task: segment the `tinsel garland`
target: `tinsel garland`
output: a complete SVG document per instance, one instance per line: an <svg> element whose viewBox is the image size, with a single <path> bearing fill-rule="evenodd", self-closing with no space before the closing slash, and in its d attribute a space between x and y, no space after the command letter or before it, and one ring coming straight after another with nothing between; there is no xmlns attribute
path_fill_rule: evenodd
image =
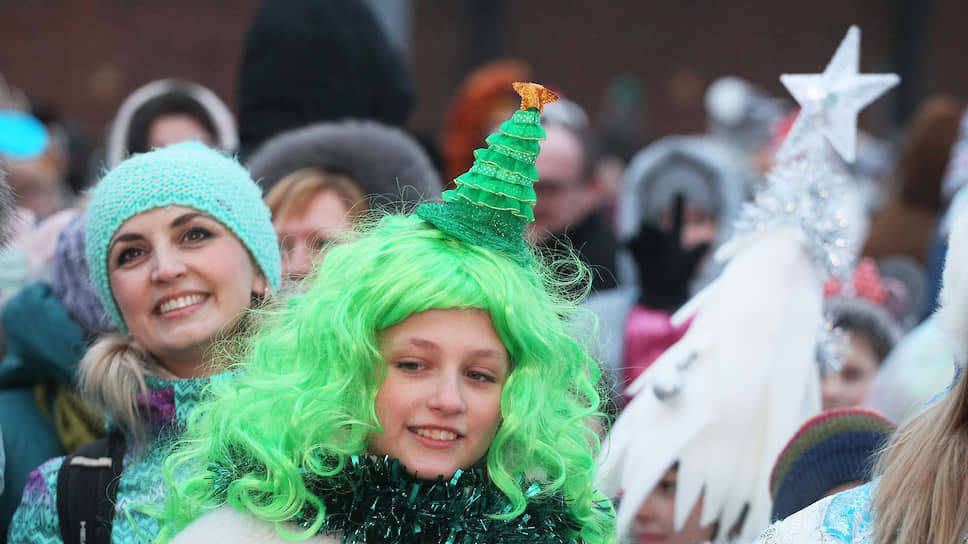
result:
<svg viewBox="0 0 968 544"><path fill-rule="evenodd" d="M778 165L768 176L768 183L754 198L752 202L745 205L735 225L736 237L786 226L800 229L804 235L804 241L814 261L828 273L844 283L854 267L854 257L860 242L857 229L850 223L844 201L849 180L842 170L832 166L833 159L825 158L816 153L803 158Z"/></svg>
<svg viewBox="0 0 968 544"><path fill-rule="evenodd" d="M410 475L398 460L385 457L349 456L342 470L330 477L302 471L306 489L320 499L325 507L325 518L319 530L319 534L339 534L343 543L424 543L475 544L487 542L542 544L562 544L579 542L579 526L562 495L537 497L541 489L536 482L526 485L525 495L528 500L525 511L519 516L506 520L492 517L511 512L512 506L507 497L491 482L484 469L458 470L450 479L422 480ZM248 461L227 466L213 463L208 468L214 475L215 498L224 501L231 482L251 472L265 474L265 467ZM290 521L305 529L316 521L317 510L308 504ZM336 467L336 459L331 459L324 465Z"/></svg>

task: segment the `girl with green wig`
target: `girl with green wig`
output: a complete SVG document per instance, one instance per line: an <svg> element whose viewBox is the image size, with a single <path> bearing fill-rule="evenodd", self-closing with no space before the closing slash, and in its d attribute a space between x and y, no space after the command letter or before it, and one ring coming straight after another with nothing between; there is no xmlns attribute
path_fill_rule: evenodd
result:
<svg viewBox="0 0 968 544"><path fill-rule="evenodd" d="M172 489L159 515L163 529L158 541L179 543L222 541L245 542L452 542L605 543L614 541L613 508L595 486L595 461L599 445L593 426L599 415L599 367L569 333L567 318L577 309L554 274L534 257L522 234L534 201L535 160L542 137L540 107L554 95L535 84L515 84L524 99L522 107L476 154L475 167L457 179L457 189L443 193L443 202L421 204L413 215L388 215L329 250L310 277L306 291L265 312L257 334L240 350L238 379L212 384L212 398L195 412L177 451L167 459L165 473Z"/></svg>

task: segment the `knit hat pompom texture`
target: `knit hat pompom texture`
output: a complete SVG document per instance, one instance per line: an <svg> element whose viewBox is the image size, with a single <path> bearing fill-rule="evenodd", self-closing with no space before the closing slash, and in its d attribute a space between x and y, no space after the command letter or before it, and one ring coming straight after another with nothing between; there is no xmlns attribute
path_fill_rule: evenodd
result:
<svg viewBox="0 0 968 544"><path fill-rule="evenodd" d="M151 209L169 206L186 206L208 214L230 229L247 249L273 289L278 289L281 273L280 256L269 210L263 202L261 191L244 168L236 160L196 142L186 142L132 156L113 169L94 187L89 206L86 233L86 253L92 282L111 320L124 332L126 327L111 291L107 263L107 251L113 235L128 219Z"/></svg>

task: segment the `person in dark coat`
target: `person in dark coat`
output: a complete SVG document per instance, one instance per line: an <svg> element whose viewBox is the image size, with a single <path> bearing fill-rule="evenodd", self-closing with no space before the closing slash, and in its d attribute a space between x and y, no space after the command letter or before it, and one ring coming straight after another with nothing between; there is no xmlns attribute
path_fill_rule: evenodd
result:
<svg viewBox="0 0 968 544"><path fill-rule="evenodd" d="M241 155L244 159L264 142L278 133L318 121L335 121L347 118L373 119L395 126L403 126L415 102L415 85L405 59L392 45L372 12L362 0L267 0L259 8L246 35L240 72L238 105Z"/></svg>

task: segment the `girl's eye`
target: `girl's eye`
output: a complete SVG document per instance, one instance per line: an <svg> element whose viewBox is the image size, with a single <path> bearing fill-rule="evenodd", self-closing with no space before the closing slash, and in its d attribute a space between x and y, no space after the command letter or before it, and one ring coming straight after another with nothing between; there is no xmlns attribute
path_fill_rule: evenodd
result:
<svg viewBox="0 0 968 544"><path fill-rule="evenodd" d="M676 485L677 485L675 480L668 479L664 479L660 481L659 486L660 490L665 493L674 493L676 489Z"/></svg>
<svg viewBox="0 0 968 544"><path fill-rule="evenodd" d="M118 266L122 266L141 256L143 252L140 248L134 247L129 247L123 249L119 251L116 258L116 262Z"/></svg>
<svg viewBox="0 0 968 544"><path fill-rule="evenodd" d="M395 365L398 369L406 371L416 371L422 369L422 364L418 362L414 361L399 361Z"/></svg>
<svg viewBox="0 0 968 544"><path fill-rule="evenodd" d="M470 371L466 374L471 380L484 382L495 383L498 381L494 376L483 372L477 371Z"/></svg>
<svg viewBox="0 0 968 544"><path fill-rule="evenodd" d="M199 226L195 226L188 229L183 236L184 240L190 242L198 242L212 237L215 235L209 230Z"/></svg>

